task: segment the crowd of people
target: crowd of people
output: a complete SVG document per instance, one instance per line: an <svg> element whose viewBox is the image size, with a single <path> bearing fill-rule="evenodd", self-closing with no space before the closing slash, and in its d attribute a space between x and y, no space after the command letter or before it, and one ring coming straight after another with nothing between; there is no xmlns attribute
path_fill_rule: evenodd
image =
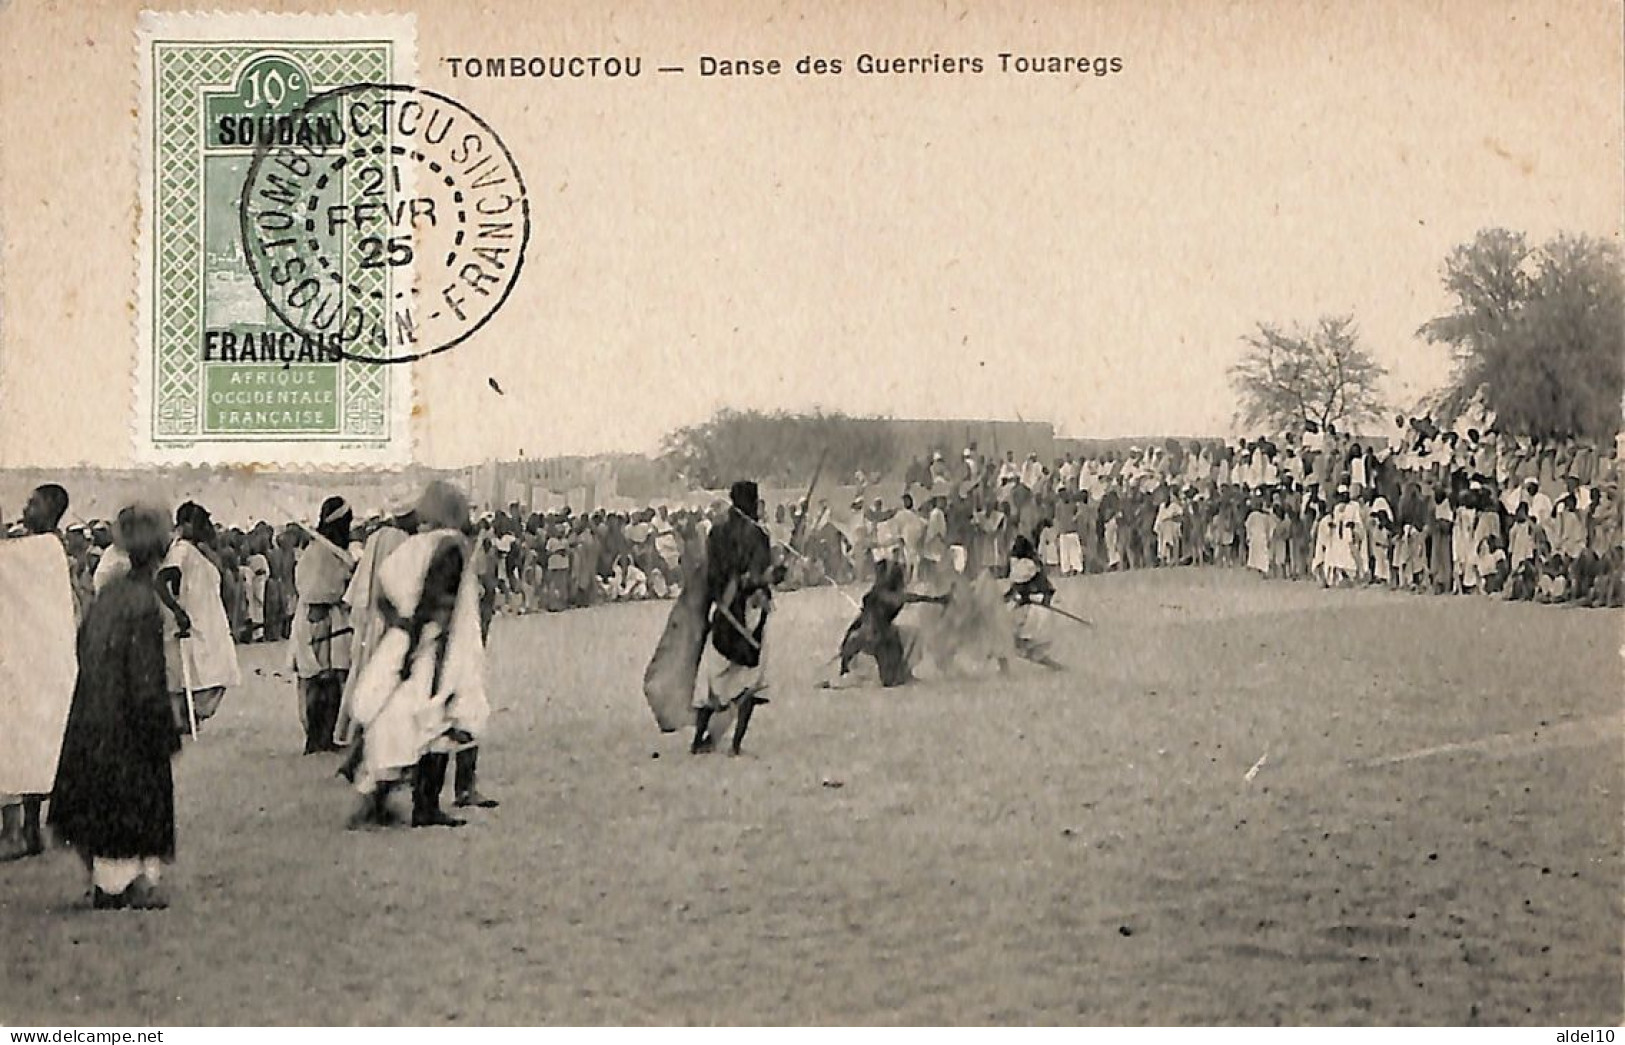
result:
<svg viewBox="0 0 1625 1045"><path fill-rule="evenodd" d="M853 477L851 501L763 505L763 523L788 567L787 587L870 582L880 561L903 561L911 583L951 568L1005 571L1017 536L1029 537L1046 567L1063 576L1175 565L1245 566L1273 578L1312 579L1330 587L1369 583L1422 592L1498 594L1508 598L1593 605L1620 605L1622 552L1616 450L1571 440L1545 442L1485 429L1441 430L1430 418L1399 418L1388 435L1365 439L1307 423L1299 431L1231 442L1174 442L1041 462L1036 454L983 455L973 443L952 459L942 450L910 464L900 487ZM612 602L674 598L706 534L729 510L721 499L703 509L651 507L629 512L527 512L517 503L475 519L484 615L564 611ZM299 599L296 565L314 538L305 526L260 522L249 529L221 528L208 546L218 571L229 633L239 642L276 642L292 638ZM110 523L92 522L65 530L77 601L88 599L104 552L113 542ZM355 557L385 519L356 520L350 535L335 542Z"/></svg>
<svg viewBox="0 0 1625 1045"><path fill-rule="evenodd" d="M176 847L171 759L241 681L237 644L288 637L288 666L298 681L297 711L305 733L305 754L344 751L338 771L361 795L351 827L388 826L398 821L388 802L392 792L410 785L412 827L463 825L440 807L440 794L454 757L456 806L487 809L497 804L476 788L478 738L489 716L483 681L485 615L481 557L466 496L444 482L433 482L416 502L363 529L342 497L327 497L310 525L269 540L261 532L223 534L203 506L187 501L172 514L144 502L125 506L111 523L60 530L70 499L64 487L50 483L32 492L17 530L0 543L0 595L8 627L0 639L0 680L15 697L0 717L1 862L36 856L45 850L45 825L84 859L96 909L167 907L158 882ZM291 558L292 570L243 578L229 557L239 541L249 556ZM245 600L264 615L241 612Z"/></svg>
<svg viewBox="0 0 1625 1045"><path fill-rule="evenodd" d="M910 464L892 504L860 475L851 498L833 506L827 494L768 507L748 480L705 510L526 514L516 505L475 518L463 493L440 481L386 517L358 521L344 498L327 497L309 523L222 530L196 502L169 513L133 503L112 520L61 528L70 496L58 485L39 486L0 551L7 619L4 686L29 694L0 726L0 861L43 851L42 806L50 800L49 825L85 859L95 907L163 907L156 883L175 846L170 759L241 681L237 645L286 640L307 754L342 752L339 772L361 795L351 827L395 824L389 796L410 787L412 826L461 826L438 803L451 764L458 808L495 806L477 787L478 742L489 714L483 683L483 648L493 617L679 595L685 585L704 585L709 619L693 748L708 750L717 713L735 714L734 751L766 687L759 657L773 589L860 582L871 587L837 654L842 678L859 655L875 659L883 686L904 684L925 652L943 665L968 655L1007 666L1012 654L1052 667L1044 623L1056 612L1049 576L1185 565L1246 567L1267 577L1588 606L1625 604L1618 450L1574 440L1540 441L1475 427L1444 431L1427 418L1398 418L1387 436L1366 439L1308 423L1291 433L1230 443L1177 442L1042 463L1036 454L984 456L973 442L951 463L942 451ZM903 607L921 601L939 607L925 636L895 624ZM680 650L669 661L679 697L692 662Z"/></svg>
<svg viewBox="0 0 1625 1045"><path fill-rule="evenodd" d="M1228 443L1172 442L1080 459L1070 454L1045 466L1035 454L988 459L971 444L952 465L941 451L910 465L897 505L869 499L852 526L837 528L824 505L809 532L805 578L859 579L878 562L900 556L915 577L928 577L948 564L1002 571L1018 538L1033 541L1043 563L1063 576L1175 565L1243 566L1269 577L1313 580L1329 588L1369 584L1436 594L1487 594L1512 599L1591 606L1620 606L1625 599L1625 548L1621 538L1618 449L1574 440L1543 441L1472 428L1442 431L1431 419L1398 417L1388 436L1361 438L1308 422L1297 431Z"/></svg>

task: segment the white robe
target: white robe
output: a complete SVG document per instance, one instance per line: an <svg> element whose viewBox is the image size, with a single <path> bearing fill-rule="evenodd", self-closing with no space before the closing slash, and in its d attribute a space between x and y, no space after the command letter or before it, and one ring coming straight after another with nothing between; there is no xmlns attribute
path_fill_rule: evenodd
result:
<svg viewBox="0 0 1625 1045"><path fill-rule="evenodd" d="M1325 571L1329 570L1332 553L1331 549L1335 539L1335 525L1330 514L1322 517L1315 523L1314 536L1314 546L1311 572L1318 577L1325 578Z"/></svg>
<svg viewBox="0 0 1625 1045"><path fill-rule="evenodd" d="M1271 535L1275 518L1266 512L1256 510L1249 514L1245 524L1247 540L1247 567L1267 575L1271 567Z"/></svg>
<svg viewBox="0 0 1625 1045"><path fill-rule="evenodd" d="M66 554L59 539L53 533L0 541L0 793L8 796L49 794L53 788L59 752L77 675L75 610Z"/></svg>
<svg viewBox="0 0 1625 1045"><path fill-rule="evenodd" d="M130 568L129 559L122 549L114 545L104 549L93 574L93 591L98 594L114 580L128 573Z"/></svg>
<svg viewBox="0 0 1625 1045"><path fill-rule="evenodd" d="M314 624L309 618L312 590L319 562L311 556L328 556L331 563L328 569L349 569L349 575L345 582L345 595L354 578L355 561L346 548L341 548L319 534L313 534L311 544L302 553L295 571L295 585L299 595L291 625L290 650L291 665L300 679L314 678L331 669L348 672L352 664L351 655L354 642L348 605L343 602L331 603L325 620Z"/></svg>
<svg viewBox="0 0 1625 1045"><path fill-rule="evenodd" d="M1355 551L1355 530L1363 525L1356 505L1350 501L1334 507L1332 514L1334 527L1326 564L1329 569L1338 570L1352 577L1358 573Z"/></svg>
<svg viewBox="0 0 1625 1045"><path fill-rule="evenodd" d="M242 681L233 638L222 602L220 573L212 562L189 540L177 539L172 542L163 567L180 569L181 580L178 602L191 620L190 637L180 646L174 616L166 611L164 615L166 652L167 684L170 692L180 692L185 685L194 690L235 687ZM186 658L185 671L180 658L183 652Z"/></svg>
<svg viewBox="0 0 1625 1045"><path fill-rule="evenodd" d="M488 725L489 713L484 676L484 653L479 624L479 582L470 557L466 560L449 625L449 638L438 687L433 687L438 625L424 627L408 679L401 680L401 669L408 653L408 635L400 628L388 628L367 660L352 697L350 712L365 730L363 772L357 775L357 787L367 793L380 781L393 779L429 751L450 752L464 746L445 734L454 727L478 739ZM410 616L417 608L429 564L444 542L463 540L454 530L439 530L409 538L386 559L376 574L376 585L402 615Z"/></svg>
<svg viewBox="0 0 1625 1045"><path fill-rule="evenodd" d="M355 690L368 660L382 638L387 626L379 610L377 578L382 565L394 551L408 539L408 534L394 526L384 526L368 538L342 600L348 609L353 630L350 651L350 671L346 678L341 707L335 727L335 741L344 745L352 741L355 727L351 709Z"/></svg>

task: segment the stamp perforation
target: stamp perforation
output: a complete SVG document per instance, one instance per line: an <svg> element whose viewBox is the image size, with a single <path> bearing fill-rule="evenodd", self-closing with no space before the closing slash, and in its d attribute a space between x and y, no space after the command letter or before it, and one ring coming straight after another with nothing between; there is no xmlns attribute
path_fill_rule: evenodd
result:
<svg viewBox="0 0 1625 1045"><path fill-rule="evenodd" d="M137 35L141 117L140 150L143 214L140 229L137 332L140 348L133 377L137 401L136 456L146 462L238 463L274 466L398 467L415 461L411 372L353 360L290 363L271 360L270 367L332 370L320 431L275 430L262 424L247 431L231 431L210 417L209 382L224 373L200 352L197 343L215 305L209 281L226 282L207 256L207 247L220 236L206 198L209 164L245 166L253 150L210 141L210 103L237 90L247 68L270 59L284 59L307 72L313 91L357 81L415 78L415 23L411 16L143 14Z"/></svg>

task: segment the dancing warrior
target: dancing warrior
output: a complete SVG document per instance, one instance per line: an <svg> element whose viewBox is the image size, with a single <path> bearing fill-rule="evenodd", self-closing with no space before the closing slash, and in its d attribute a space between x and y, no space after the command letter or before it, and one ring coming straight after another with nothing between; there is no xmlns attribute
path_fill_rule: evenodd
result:
<svg viewBox="0 0 1625 1045"><path fill-rule="evenodd" d="M876 660L882 687L895 687L912 681L913 654L917 646L914 636L896 624L897 617L906 606L913 603L947 604L948 596L929 596L907 592L905 585L906 568L901 562L891 560L880 562L875 583L863 599L860 613L848 628L840 647L840 676L847 676L853 660L859 655L868 654Z"/></svg>
<svg viewBox="0 0 1625 1045"><path fill-rule="evenodd" d="M1056 590L1048 579L1031 542L1025 535L1017 535L1012 547L1007 597L1014 605L1016 653L1024 658L1055 670L1062 670L1063 666L1049 656L1050 642L1047 615Z"/></svg>
<svg viewBox="0 0 1625 1045"><path fill-rule="evenodd" d="M757 483L739 480L730 489L732 512L707 535L705 580L711 608L709 625L710 639L699 668L705 683L703 694L696 697L695 735L691 749L695 754L712 750L711 720L717 712L733 708L737 713L731 748L732 754L739 754L755 706L769 702L760 695L767 687L763 651L766 622L772 608L772 585L783 581L785 567L773 565L770 539L759 523L760 509Z"/></svg>

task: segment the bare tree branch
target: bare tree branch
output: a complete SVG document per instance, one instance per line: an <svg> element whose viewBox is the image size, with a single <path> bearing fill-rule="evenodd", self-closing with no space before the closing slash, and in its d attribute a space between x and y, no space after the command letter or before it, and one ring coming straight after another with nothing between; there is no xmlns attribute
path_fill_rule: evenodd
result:
<svg viewBox="0 0 1625 1045"><path fill-rule="evenodd" d="M1279 429L1307 421L1354 425L1379 415L1384 403L1378 387L1386 372L1359 344L1352 317L1324 317L1311 329L1294 328L1288 331L1260 322L1256 331L1241 338L1247 349L1229 372L1241 406L1241 416L1247 425Z"/></svg>

